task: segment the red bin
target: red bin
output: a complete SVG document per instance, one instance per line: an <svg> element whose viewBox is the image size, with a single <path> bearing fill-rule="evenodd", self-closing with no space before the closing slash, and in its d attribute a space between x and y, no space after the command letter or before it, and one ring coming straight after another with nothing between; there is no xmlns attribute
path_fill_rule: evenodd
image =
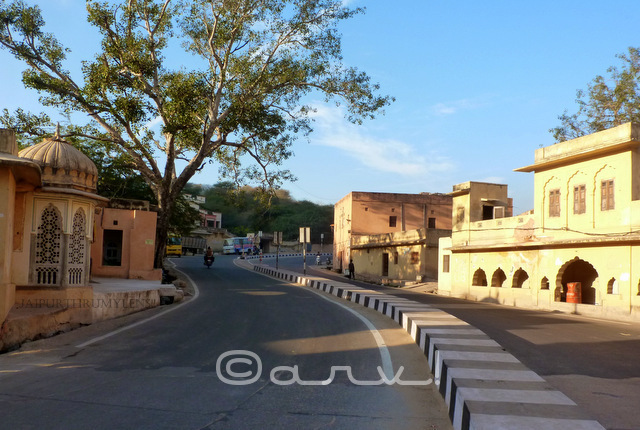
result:
<svg viewBox="0 0 640 430"><path fill-rule="evenodd" d="M581 298L581 282L571 282L567 283L567 287L566 302L569 303L582 303Z"/></svg>

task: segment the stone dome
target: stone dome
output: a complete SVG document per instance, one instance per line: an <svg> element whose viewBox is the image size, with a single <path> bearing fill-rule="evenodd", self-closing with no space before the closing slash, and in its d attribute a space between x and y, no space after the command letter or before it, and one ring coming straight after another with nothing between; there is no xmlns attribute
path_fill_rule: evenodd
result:
<svg viewBox="0 0 640 430"><path fill-rule="evenodd" d="M54 137L46 139L40 143L24 149L19 152L19 157L31 160L41 166L43 186L62 188L70 188L88 192L95 193L97 188L98 171L93 161L80 151L59 136L59 132L57 129Z"/></svg>

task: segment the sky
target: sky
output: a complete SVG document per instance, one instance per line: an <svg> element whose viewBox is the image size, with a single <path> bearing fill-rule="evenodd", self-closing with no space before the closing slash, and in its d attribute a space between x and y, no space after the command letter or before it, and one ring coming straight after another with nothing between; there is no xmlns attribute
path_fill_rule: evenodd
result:
<svg viewBox="0 0 640 430"><path fill-rule="evenodd" d="M356 127L344 119L344 111L319 99L313 101L317 109L313 133L308 140L300 139L292 148L295 155L284 164L299 180L283 185L296 200L308 200L322 204L333 204L352 191L400 193L449 193L455 184L470 181L494 182L508 185L510 197L514 198L514 215L533 208L533 174L512 172L517 168L533 163L535 149L555 143L548 129L559 125L558 115L576 110L576 90L583 89L598 74L606 76L608 67L620 64L615 54L625 53L629 46L640 46L637 19L640 14L639 0L346 0L350 7L366 7L366 13L341 24L344 64L365 71L381 86L380 93L394 96L397 100L385 109L385 113ZM27 1L41 7L49 31L73 51L68 57L70 70L79 65L81 60L93 57L99 43L99 36L86 22L85 0L48 0L39 2ZM24 89L21 81L22 64L0 49L0 109L42 111L35 91ZM211 165L194 177L192 183L213 184L219 180L217 167Z"/></svg>

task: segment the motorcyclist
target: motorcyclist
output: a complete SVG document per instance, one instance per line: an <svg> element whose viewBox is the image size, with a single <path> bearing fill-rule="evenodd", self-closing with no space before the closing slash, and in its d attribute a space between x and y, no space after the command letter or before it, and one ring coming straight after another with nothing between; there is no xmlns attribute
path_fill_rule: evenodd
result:
<svg viewBox="0 0 640 430"><path fill-rule="evenodd" d="M204 263L206 264L208 260L214 261L213 251L212 251L211 247L207 247L207 249L204 256Z"/></svg>

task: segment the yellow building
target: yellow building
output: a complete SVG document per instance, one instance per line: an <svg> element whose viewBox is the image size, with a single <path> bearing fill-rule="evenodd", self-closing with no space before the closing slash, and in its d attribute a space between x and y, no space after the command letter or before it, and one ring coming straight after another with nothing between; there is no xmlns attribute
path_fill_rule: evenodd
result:
<svg viewBox="0 0 640 430"><path fill-rule="evenodd" d="M502 207L506 199L506 186L469 182L453 186L452 238L440 240L439 293L475 300L614 318L638 318L640 301L640 124L629 123L614 128L536 150L534 164L515 170L519 172L534 172L534 211L517 216L502 218Z"/></svg>
<svg viewBox="0 0 640 430"><path fill-rule="evenodd" d="M437 278L438 246L438 239L443 236L449 236L451 227L451 196L432 193L408 194L360 192L351 192L337 203L334 208L334 224L333 267L341 272L348 268L349 261L353 260L357 278L377 282L415 281L424 277Z"/></svg>

